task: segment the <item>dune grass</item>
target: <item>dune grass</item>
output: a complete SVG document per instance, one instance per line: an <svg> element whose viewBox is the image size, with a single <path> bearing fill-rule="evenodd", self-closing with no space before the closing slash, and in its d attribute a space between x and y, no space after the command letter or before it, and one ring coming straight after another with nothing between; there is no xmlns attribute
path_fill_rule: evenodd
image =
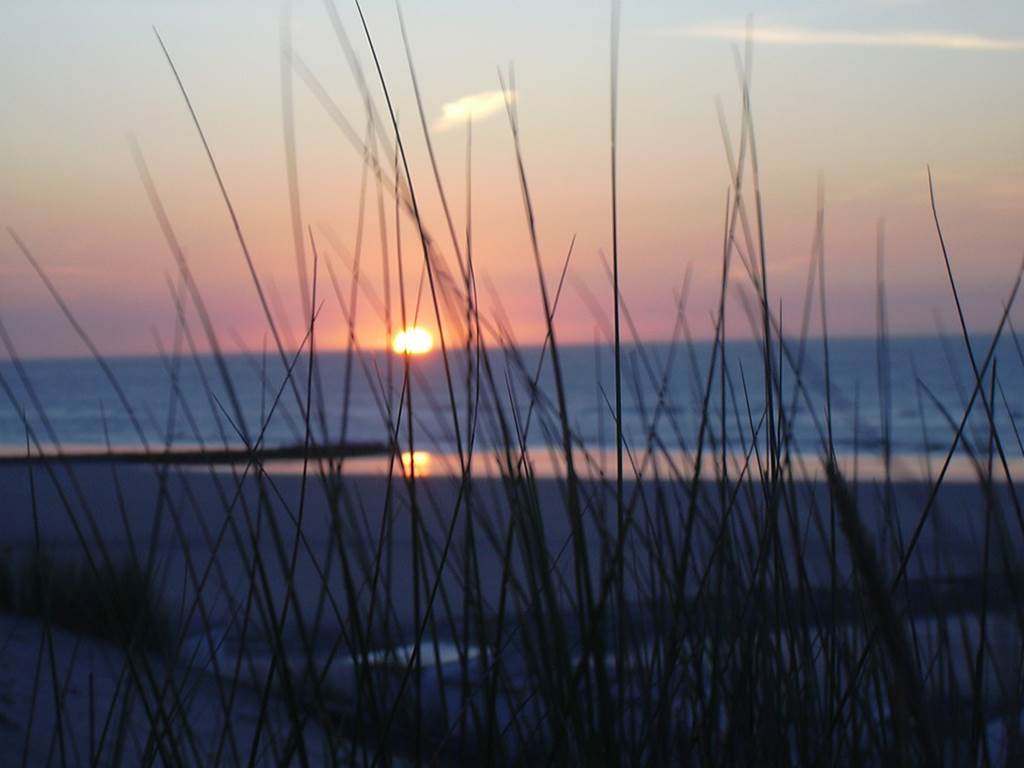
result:
<svg viewBox="0 0 1024 768"><path fill-rule="evenodd" d="M174 620L150 574L133 562L105 565L94 570L79 562L61 563L45 552L37 552L17 563L5 562L0 571L0 610L35 618L63 628L118 645L132 652L161 653L166 650L168 639L174 635Z"/></svg>
<svg viewBox="0 0 1024 768"><path fill-rule="evenodd" d="M89 714L117 736L88 751L90 759L171 764L808 764L1013 764L1019 754L1024 666L993 641L995 631L1021 636L1019 547L1024 525L1007 451L1021 439L997 374L995 350L1003 334L1018 340L1008 320L1021 284L1018 271L991 346L977 350L959 312L971 373L960 412L947 412L949 448L913 512L894 490L885 394L875 439L886 457L881 493L861 493L856 460L836 457L832 403L854 397L830 374L824 198L819 207L800 337L785 336L772 293L750 92L750 47L740 64L742 113L736 145L722 124L731 177L723 224L721 291L707 366L697 363L681 297L667 359L656 356L638 336L618 284L631 259L619 250L616 175L617 3L612 22L611 201L612 258L608 296L613 318L614 391L595 393L615 458L614 475L604 472L606 446L587 439L574 427L555 328L571 246L556 286L549 284L514 100L505 105L546 330L537 362L525 352L503 312L481 310L472 241L472 132L466 125L466 228L460 236L422 112L407 29L400 27L450 247L427 230L406 154L409 127L399 126L371 33L356 2L361 34L374 67L366 72L337 10L327 2L330 21L367 106L365 133L356 132L301 60L286 56L285 128L296 255L306 276L303 339L294 350L285 344L199 114L163 40L159 40L209 161L283 374L273 380L262 363L264 402L258 420L243 408L203 298L139 146L133 148L144 189L179 274L172 296L179 315L167 373L175 383L175 360L212 351L214 371L205 388L226 449L244 454L226 470L211 461L193 476L158 461L149 470L158 489L152 538L135 542L131 564L118 563L76 465L41 448L60 444L37 397L22 403L9 382L0 383L26 421L32 482L51 484L80 544L81 562L66 566L43 554L0 565L0 606L125 646L124 684ZM346 275L302 222L295 185L292 75L297 73L364 160L357 246ZM941 551L927 576L912 568L935 518L950 461L964 454L975 471L985 532L980 578L965 581L945 572ZM391 462L369 500L332 446L324 399L348 395L359 374L374 393ZM362 295L390 328L417 315L424 292L440 333L445 392L438 404L408 359L381 361L354 333ZM339 393L319 377L317 340L324 268L348 327L345 383ZM297 484L283 482L266 463L265 431L284 401L301 416L302 470ZM171 446L152 445L124 389L23 238L13 237L111 383L145 450L157 457ZM761 373L744 370L731 353L725 296L732 282L743 281L749 323L757 330ZM457 446L452 477L424 477L400 463L439 430ZM362 233L376 214L385 268L383 302L359 274ZM186 586L154 582L166 556L165 536L179 549ZM809 326L816 300L820 316L823 371L808 372ZM646 439L629 445L622 428L624 403L645 413ZM880 237L878 308L879 371L885 372L887 329ZM933 191L932 205L953 301L961 305ZM173 385L173 418L194 429L193 404ZM58 717L62 763L72 760L74 720ZM310 539L313 496L324 498L326 536ZM536 472L538 430L558 471L549 479ZM794 442L796 417L810 418L819 439L811 447ZM668 388L673 366L691 367L690 392ZM201 476L218 508L201 510L198 536L188 520L211 496L195 492ZM27 393L33 385L5 331L2 338ZM240 723L236 706L248 694L258 701L255 717ZM825 553L826 577L811 572L811 551ZM980 410L988 431L979 437L967 427ZM480 458L499 467L496 479L479 476ZM694 431L679 416L687 406L698 415ZM212 693L204 705L195 694L201 679ZM1003 739L990 738L990 725L1006 722ZM510 70L500 83L507 94L516 86ZM1014 434L996 428L1003 411Z"/></svg>

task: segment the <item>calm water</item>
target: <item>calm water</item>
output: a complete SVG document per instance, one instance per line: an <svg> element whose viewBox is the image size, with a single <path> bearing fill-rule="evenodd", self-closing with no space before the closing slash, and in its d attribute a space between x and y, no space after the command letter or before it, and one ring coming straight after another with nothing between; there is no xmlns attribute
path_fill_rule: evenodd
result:
<svg viewBox="0 0 1024 768"><path fill-rule="evenodd" d="M960 420L975 381L962 340L951 337L892 338L881 384L875 339L843 339L830 341L834 439L839 452L881 453L886 420L894 453L944 452L954 431L948 419ZM180 358L172 363L157 357L112 359L108 362L132 409L146 441L155 446L242 445L235 427L253 436L265 420L267 446L301 442L304 429L296 396L306 397L306 360L295 366L295 388L284 382L284 366L276 355L261 359L237 355L226 358L226 368L241 412L239 416L214 358ZM139 431L99 366L92 359L29 361L22 363L34 400L12 361L0 361L0 444L7 453L24 448L27 423L41 443L91 447L142 445ZM645 444L651 425L668 449L692 448L698 426L712 345L703 342L671 349L667 344L626 348L624 359L624 430L632 446ZM401 361L382 352L353 358L347 418L343 418L347 361L343 353L325 353L317 359L314 395L314 438L384 441L387 436L385 411L389 362L393 367L393 402L397 405L402 373ZM613 445L613 373L610 347L562 347L561 352L571 423L588 447ZM727 348L726 414L729 446L738 449L763 411L763 354L754 342L730 342ZM442 358L437 351L412 361L413 399L417 447L441 452L455 449L454 433ZM812 404L793 396L796 380L791 363L782 368L782 401L792 418L794 449L817 452L822 444L815 418L824 425L825 397L821 341L809 340L804 352L803 381ZM1013 421L1024 429L1024 367L1012 338L998 343L995 417L1007 454L1021 456ZM491 353L493 381L507 416L513 399L523 426L530 397L524 374L536 371L540 348L521 349L521 365L499 350ZM499 434L490 385L484 385L476 445L494 445ZM539 447L559 439L550 412L540 407L530 420L528 443ZM979 399L969 422L969 440L981 453L987 451L988 427ZM465 429L466 367L463 355L452 356L460 420ZM549 358L540 376L540 391L553 402L555 394ZM719 384L717 378L710 399L716 441L720 423ZM979 366L992 339L978 336L973 341ZM795 362L800 346L795 340L788 345Z"/></svg>

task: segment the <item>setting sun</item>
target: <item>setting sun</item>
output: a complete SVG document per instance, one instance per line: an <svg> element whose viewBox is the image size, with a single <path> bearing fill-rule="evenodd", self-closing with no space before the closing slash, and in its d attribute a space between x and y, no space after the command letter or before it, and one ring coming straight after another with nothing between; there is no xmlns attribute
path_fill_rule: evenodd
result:
<svg viewBox="0 0 1024 768"><path fill-rule="evenodd" d="M393 351L397 354L415 355L424 354L430 351L433 345L433 339L430 333L422 327L412 326L395 334L392 344Z"/></svg>

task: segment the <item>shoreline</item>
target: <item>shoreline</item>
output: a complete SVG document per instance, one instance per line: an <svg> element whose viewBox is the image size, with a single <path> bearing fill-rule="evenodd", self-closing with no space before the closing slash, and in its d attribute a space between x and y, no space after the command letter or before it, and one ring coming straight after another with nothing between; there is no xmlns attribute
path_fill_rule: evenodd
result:
<svg viewBox="0 0 1024 768"><path fill-rule="evenodd" d="M288 445L269 448L261 448L254 451L244 447L212 449L200 447L154 449L136 448L105 449L101 447L66 450L57 449L52 452L36 453L30 452L18 454L0 451L0 465L20 465L62 462L79 464L94 463L187 465L192 464L232 464L257 459L262 462L296 459L344 458L374 456L389 453L389 447L386 443L364 442L348 442L332 444Z"/></svg>
<svg viewBox="0 0 1024 768"><path fill-rule="evenodd" d="M46 446L42 452L18 450L13 446L0 446L0 468L47 465L73 465L174 466L193 472L208 470L228 474L235 468L259 462L267 475L300 476L306 459L310 460L309 474L317 474L313 462L329 460L344 462L345 478L401 476L401 465L409 462L408 452L395 453L386 442L352 441L342 443L289 444L252 450L244 447L210 448L195 445L146 449L130 445L109 448L97 445ZM916 483L934 482L945 458L945 452L893 452L888 468L882 454L836 452L837 463L849 483L875 482ZM690 479L694 452L671 450L649 455L641 451L634 453L635 468L627 467L627 481ZM460 478L460 459L455 452L416 448L412 460L417 478ZM581 478L590 481L606 480L614 474L615 451L611 448L575 450L576 469ZM558 446L529 446L528 455L532 474L538 478L557 480L566 477ZM824 482L822 456L798 451L789 455L797 482ZM959 449L949 462L943 483L978 484L978 467ZM497 479L501 476L496 449L476 447L473 458L472 477ZM748 461L748 471L757 474L757 458L733 450L727 454L731 479L738 475ZM1010 456L1007 463L1015 486L1024 478L1024 457ZM720 454L704 453L702 476L714 480ZM999 486L1007 482L1001 464L992 467L992 482Z"/></svg>

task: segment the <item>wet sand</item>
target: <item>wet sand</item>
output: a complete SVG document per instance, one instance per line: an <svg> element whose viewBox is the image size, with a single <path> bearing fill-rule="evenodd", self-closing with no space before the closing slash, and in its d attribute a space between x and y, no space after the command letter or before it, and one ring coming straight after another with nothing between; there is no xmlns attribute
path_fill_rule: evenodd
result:
<svg viewBox="0 0 1024 768"><path fill-rule="evenodd" d="M378 475L345 476L337 486L340 538L332 532L332 504L314 463L307 482L290 470L261 478L180 466L151 467L93 462L39 466L0 466L3 518L0 548L11 555L30 552L36 542L66 559L99 554L98 539L113 561L154 551L175 600L189 580L186 553L199 573L214 559L229 583L210 583L207 588L246 588L246 559L256 538L271 574L279 566L273 528L290 554L301 509L302 523L294 590L303 608L312 611L319 599L322 569L327 569L328 550L344 545L355 562L373 557L379 545L385 498L391 510L388 538L396 563L407 565L411 546L409 485L400 477L388 478ZM911 578L970 576L980 570L986 502L978 484L947 481L940 489L907 572ZM890 507L896 513L886 519L883 484L863 481L854 489L860 517L881 555L910 536L931 489L926 482L904 481L893 483ZM796 498L796 510L783 510L787 547L799 540L803 564L813 585L828 578L828 493L823 483L805 480L786 491ZM486 530L499 536L508 526L508 503L500 479L475 478L469 509L477 523L477 546L484 600L496 599L502 572L500 552ZM446 476L417 477L416 492L425 533L438 549L443 543L459 491L458 479ZM569 572L572 552L565 551L570 529L561 480L541 477L535 480L548 549ZM641 553L649 545L651 526L664 524L679 533L688 508L684 488L675 483L663 500L670 512L659 522L643 509L655 507L651 483L639 490L650 504L637 503L630 539ZM601 528L614 529L614 517L608 485L602 495L596 481L581 483L588 551L595 563L601 556ZM411 569L399 566L392 569L391 591L397 616L410 616ZM996 491L1005 525L999 544L1020 551L1020 532L1005 484ZM466 504L462 503L443 584L453 595L459 588L455 564L462 549ZM702 482L699 492L701 519L712 524L719 496L717 487ZM734 521L756 524L757 516L751 514L746 487L735 494ZM837 546L841 572L849 567L844 545ZM710 542L698 535L694 542L698 559ZM340 573L332 570L329 584L340 592ZM284 584L271 581L279 598L284 595ZM214 615L228 605L210 601ZM635 492L634 483L627 484L627 498Z"/></svg>

